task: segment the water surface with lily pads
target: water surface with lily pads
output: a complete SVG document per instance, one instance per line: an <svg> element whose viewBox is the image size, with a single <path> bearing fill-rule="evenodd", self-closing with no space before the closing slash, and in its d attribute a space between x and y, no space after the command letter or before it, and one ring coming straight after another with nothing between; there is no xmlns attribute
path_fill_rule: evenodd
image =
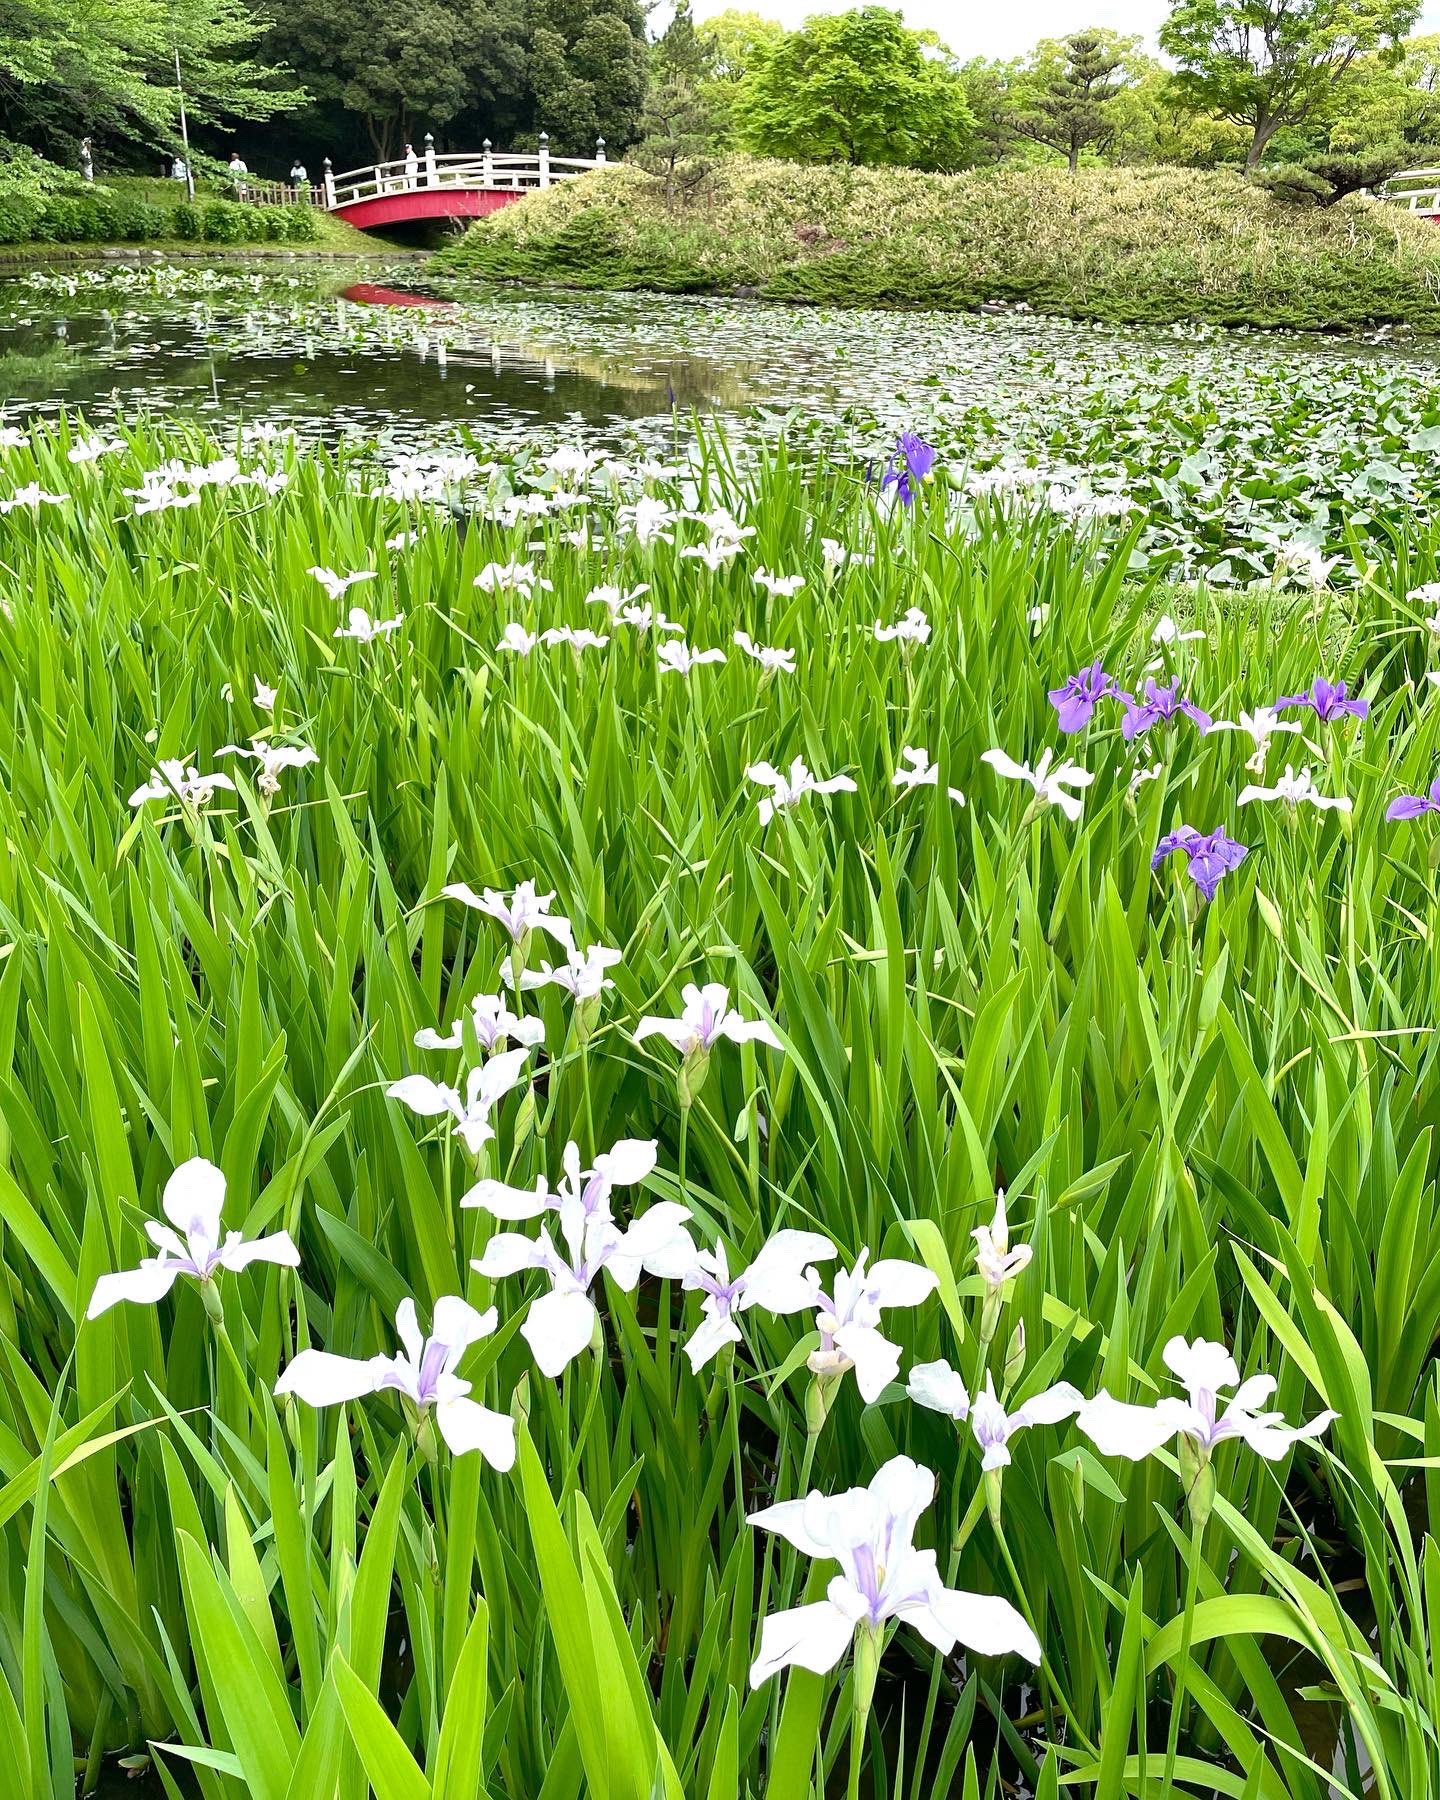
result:
<svg viewBox="0 0 1440 1800"><path fill-rule="evenodd" d="M940 447L950 473L1029 482L1127 519L1126 503L1145 514L1134 566L1239 583L1266 576L1291 552L1363 571L1367 546L1385 542L1396 508L1428 522L1440 453L1435 347L1382 333L1362 340L1193 328L1140 331L1017 313L962 315L797 309L756 301L525 290L426 280L421 261L376 265L228 262L216 265L107 265L35 272L0 282L0 407L9 420L71 407L96 420L184 412L221 431L236 418L291 424L303 435L374 439L383 453L471 440L489 447L567 437L668 456L692 439L696 418L723 418L734 440L804 429L849 449L883 446L900 427L916 427Z"/></svg>

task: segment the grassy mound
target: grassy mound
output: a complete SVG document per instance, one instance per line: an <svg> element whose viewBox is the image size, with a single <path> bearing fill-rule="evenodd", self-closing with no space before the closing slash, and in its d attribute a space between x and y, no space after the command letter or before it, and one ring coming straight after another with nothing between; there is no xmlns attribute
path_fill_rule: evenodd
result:
<svg viewBox="0 0 1440 1800"><path fill-rule="evenodd" d="M908 304L967 310L987 301L1019 302L1078 317L1157 323L1185 321L1318 328L1404 323L1428 330L1440 326L1440 235L1431 224L1363 199L1322 210L1285 206L1231 172L1169 169L995 170L947 176L733 158L720 162L690 194L668 198L663 183L623 164L547 191L478 224L437 262L444 270L504 279L551 280L586 287L644 287L695 293L752 289L763 297L826 304Z"/></svg>

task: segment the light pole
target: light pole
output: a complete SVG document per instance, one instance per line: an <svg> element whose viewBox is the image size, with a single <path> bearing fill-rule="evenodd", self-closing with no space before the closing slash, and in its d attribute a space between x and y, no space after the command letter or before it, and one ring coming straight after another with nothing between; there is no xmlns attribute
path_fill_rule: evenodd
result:
<svg viewBox="0 0 1440 1800"><path fill-rule="evenodd" d="M172 27L172 45L176 78L187 193L187 198L193 203L195 196L195 188L188 134L188 124L183 85L178 40Z"/></svg>

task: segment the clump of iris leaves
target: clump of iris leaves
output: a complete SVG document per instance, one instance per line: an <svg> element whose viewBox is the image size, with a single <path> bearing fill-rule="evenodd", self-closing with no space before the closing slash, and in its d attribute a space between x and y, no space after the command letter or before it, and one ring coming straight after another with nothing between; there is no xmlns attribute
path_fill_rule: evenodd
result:
<svg viewBox="0 0 1440 1800"><path fill-rule="evenodd" d="M1408 1798L1440 1788L1434 1660L1440 1437L1434 818L1385 819L1397 793L1426 795L1440 760L1428 608L1409 596L1436 579L1440 535L1420 511L1377 504L1366 571L1345 598L1257 589L1241 608L1196 590L1184 642L1156 629L1164 594L1134 563L1144 520L1094 522L987 502L958 517L941 462L907 507L887 504L862 463L702 437L684 466L558 475L527 451L462 473L438 506L353 456L136 423L88 447L64 418L4 454L0 562L0 923L0 1713L11 1794L50 1800L126 1761L168 1796L610 1797L880 1795L1157 1791L1320 1800L1334 1790ZM1019 1397L1060 1381L1142 1403L1176 1392L1162 1351L1174 1336L1224 1341L1290 1420L1334 1408L1326 1436L1273 1464L1234 1442L1215 1451L1213 1507L1196 1516L1171 1454L1117 1462L1066 1421L1018 1435L993 1515L974 1438L890 1384L868 1405L848 1376L815 1417L812 1318L749 1314L727 1374L693 1373L681 1347L699 1312L675 1284L597 1285L601 1332L557 1381L541 1375L520 1332L532 1288L472 1272L495 1222L458 1204L476 1169L458 1135L386 1096L409 1071L452 1080L466 1057L415 1045L503 985L504 936L440 896L444 886L552 889L580 938L621 952L584 1019L554 986L525 997L546 1028L528 1101L496 1108L486 1167L522 1187L626 1138L655 1141L656 1167L617 1210L681 1201L737 1269L779 1225L929 1268L935 1295L885 1321L906 1364L942 1359ZM902 1452L937 1477L915 1533L962 1587L1005 1596L1034 1620L1044 1663L941 1654L904 1628L885 1646L864 1740L853 1745L852 1664L748 1684L762 1619L823 1595L829 1571L746 1524L774 1500L859 1487ZM461 1372L521 1435L513 1474L448 1451L392 1393L317 1412L273 1393L299 1342L356 1358L393 1352L396 1309L458 1293L500 1314ZM1350 812L1239 801L1253 744L1175 716L1132 746L1112 704L1065 740L1046 692L1094 661L1135 692L1154 665L1215 719L1343 679L1369 710L1272 744ZM173 1168L199 1154L224 1169L228 1226L291 1233L300 1268L258 1265L83 1321L98 1276L136 1264ZM633 1041L636 1022L711 979L774 1022L783 1051L730 1046L686 1107L674 1056ZM652 632L607 625L598 585L634 590L727 661L664 672ZM1012 1239L1032 1249L989 1335L971 1238L1006 1190ZM1094 777L1073 820L983 760L995 748L1023 763L1068 754ZM748 767L796 760L854 784L761 818ZM147 473L231 456L267 481L214 480L190 503L135 510ZM1208 901L1159 841L1183 825L1245 844ZM233 778L205 807L126 802L170 759ZM267 793L225 748L256 738L314 749ZM720 508L753 535L715 565L681 555ZM496 650L508 625L609 635L604 647ZM735 634L796 651L794 674L763 675ZM941 769L935 786L894 782L915 747ZM336 636L359 600L384 635ZM334 600L310 569L371 577ZM929 639L875 635L918 607Z"/></svg>

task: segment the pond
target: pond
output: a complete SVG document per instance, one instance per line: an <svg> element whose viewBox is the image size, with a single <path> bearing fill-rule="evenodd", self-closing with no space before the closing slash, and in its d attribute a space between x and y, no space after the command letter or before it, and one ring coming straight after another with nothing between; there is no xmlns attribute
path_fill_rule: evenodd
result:
<svg viewBox="0 0 1440 1800"><path fill-rule="evenodd" d="M469 438L489 446L583 438L668 454L689 437L694 415L717 415L741 435L818 429L865 455L880 454L897 429L915 427L968 467L1057 488L1123 520L1128 506L1145 514L1136 559L1223 581L1264 576L1292 543L1319 557L1350 555L1351 532L1383 540L1397 511L1430 517L1440 443L1434 347L1381 333L1365 340L1191 329L1123 329L1007 312L969 315L795 309L756 301L538 291L427 281L423 261L351 264L290 262L74 267L0 281L0 408L6 417L78 408L92 419L181 411L221 428L234 418L262 419L327 439L359 435L395 452Z"/></svg>

